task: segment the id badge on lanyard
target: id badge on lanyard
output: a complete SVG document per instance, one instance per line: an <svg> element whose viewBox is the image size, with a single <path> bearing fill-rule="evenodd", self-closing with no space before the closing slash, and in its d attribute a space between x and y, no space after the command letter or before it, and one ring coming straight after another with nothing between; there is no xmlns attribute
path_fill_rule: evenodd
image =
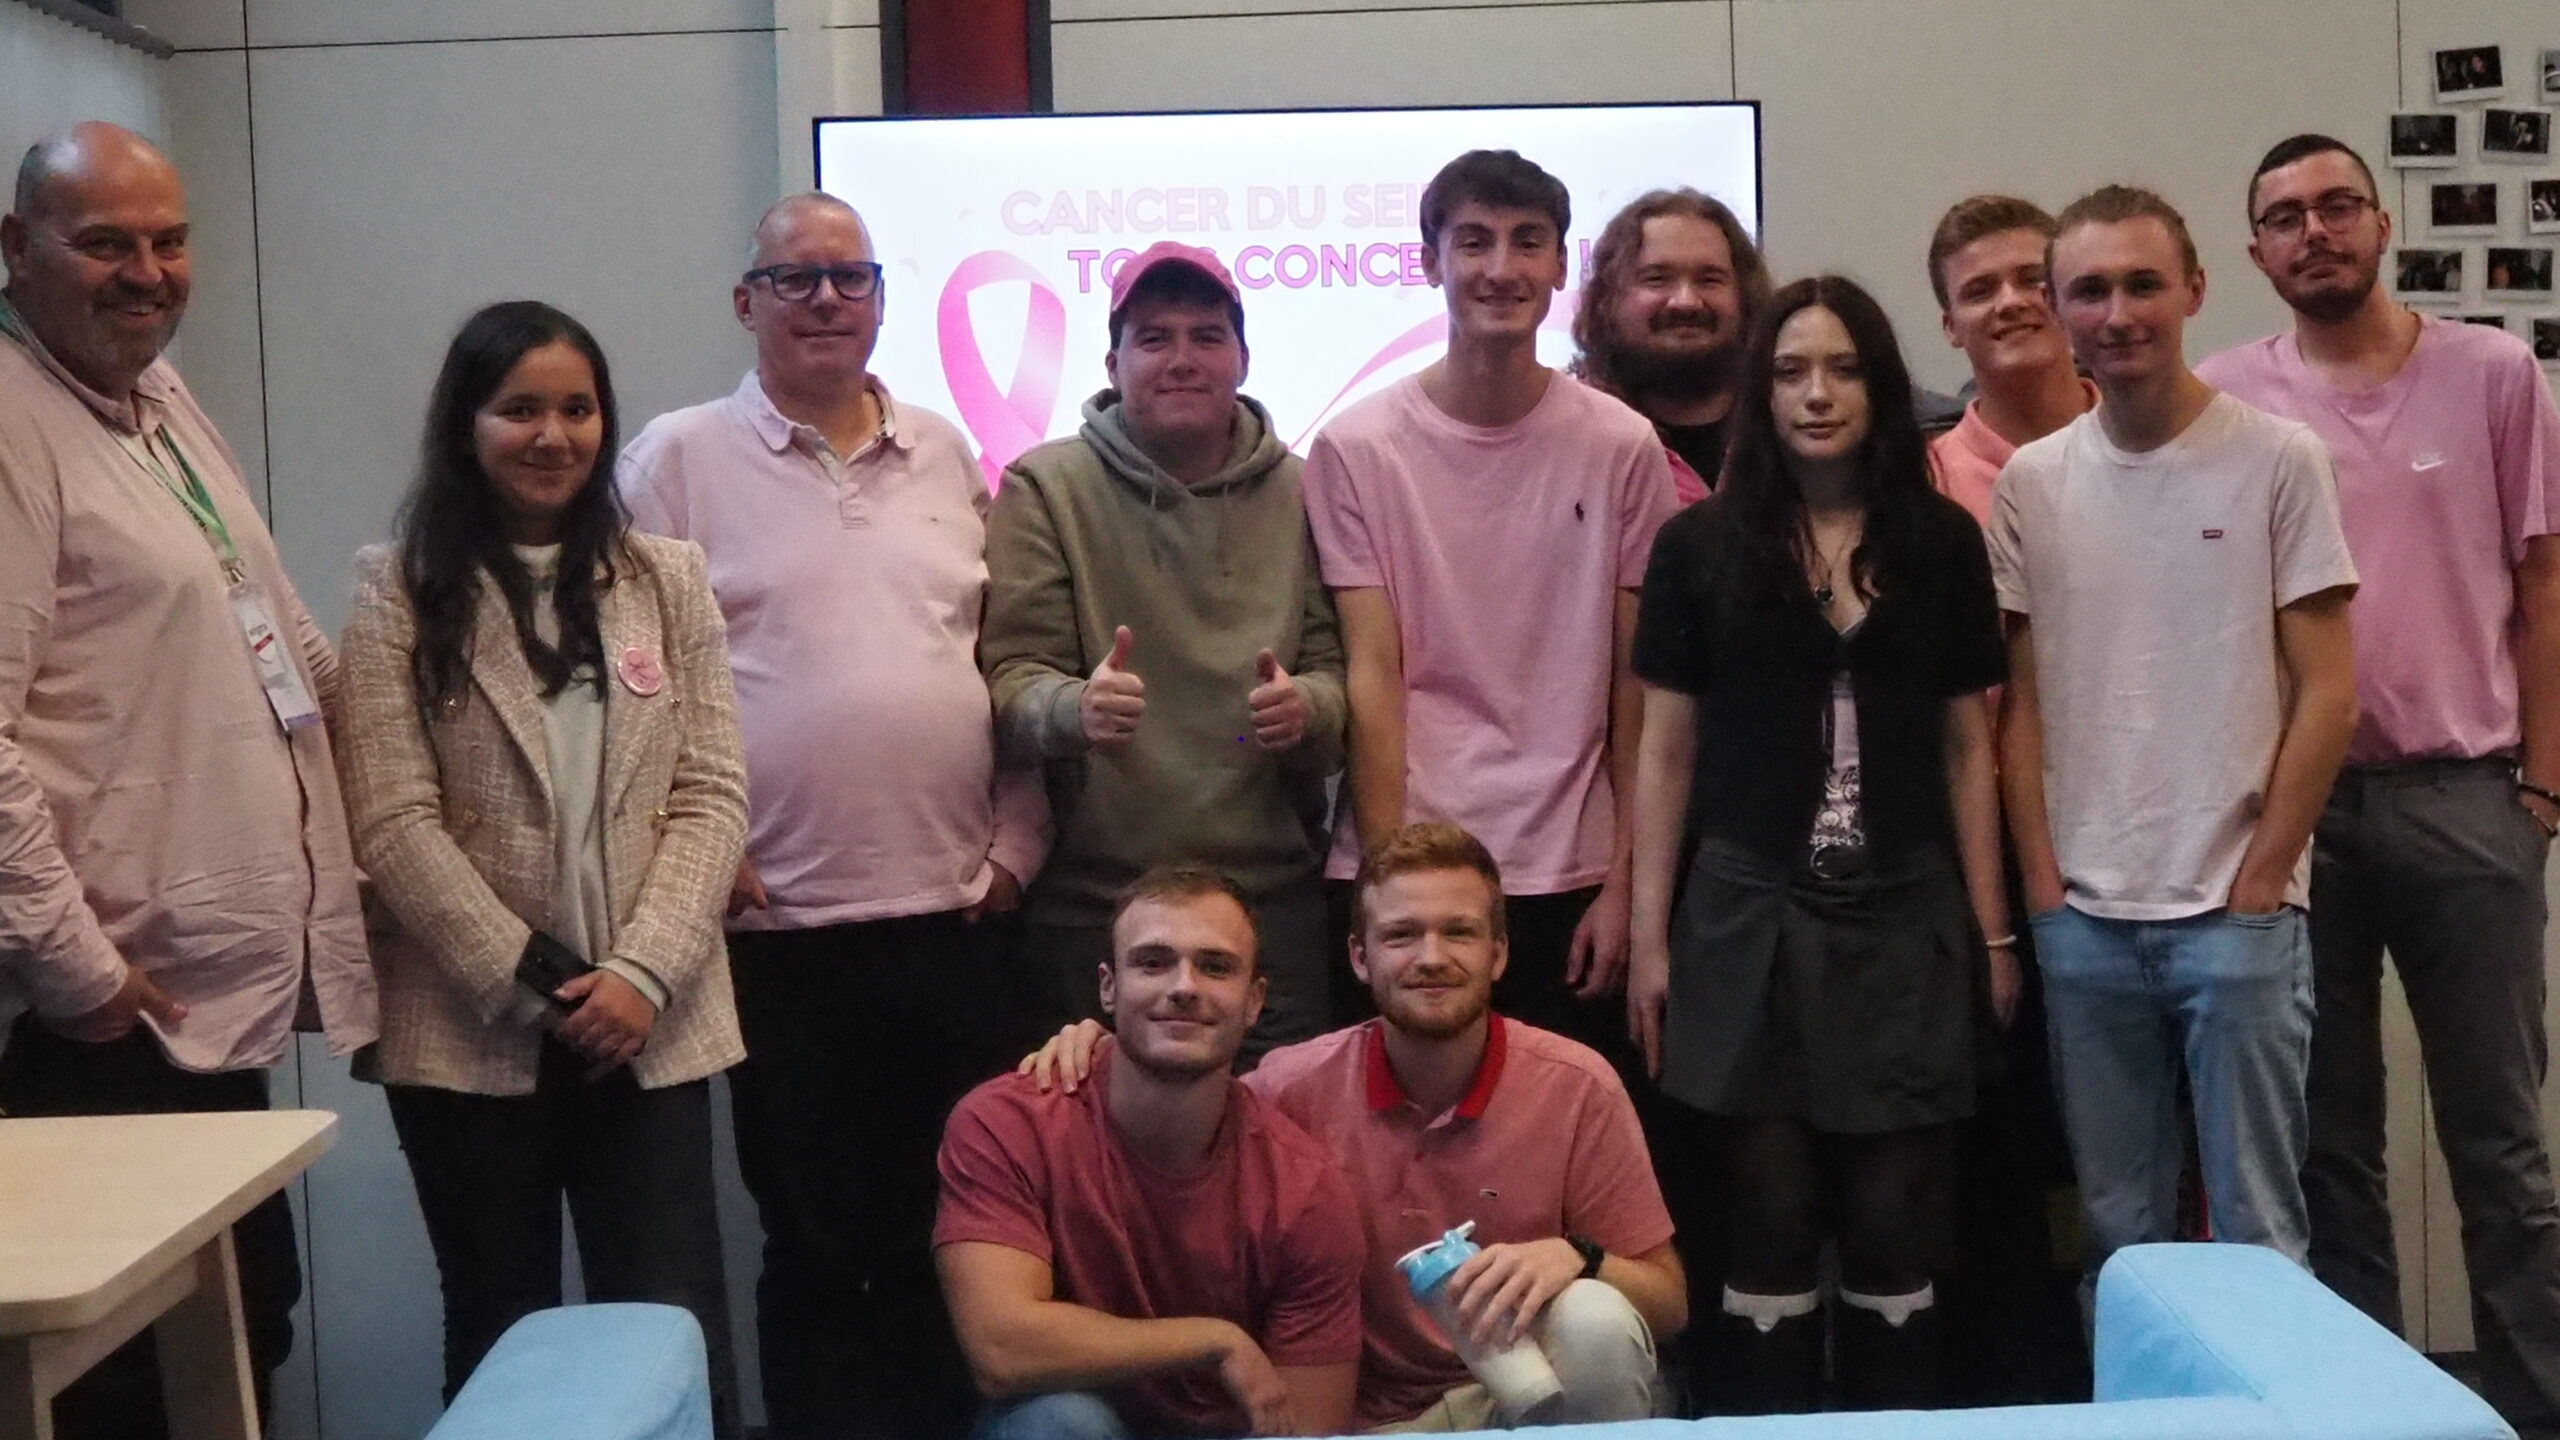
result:
<svg viewBox="0 0 2560 1440"><path fill-rule="evenodd" d="M278 627L272 607L255 581L244 577L229 585L229 605L244 635L263 692L280 723L289 732L311 727L321 721L321 711L293 659L291 643Z"/></svg>
<svg viewBox="0 0 2560 1440"><path fill-rule="evenodd" d="M227 602L245 642L264 695L282 727L289 732L308 728L323 719L318 705L293 658L292 643L278 625L274 608L259 585L250 578L227 529L200 479L163 426L138 449L127 448L191 515L215 552L226 582ZM184 478L183 486L161 465L150 444L153 437L165 446Z"/></svg>

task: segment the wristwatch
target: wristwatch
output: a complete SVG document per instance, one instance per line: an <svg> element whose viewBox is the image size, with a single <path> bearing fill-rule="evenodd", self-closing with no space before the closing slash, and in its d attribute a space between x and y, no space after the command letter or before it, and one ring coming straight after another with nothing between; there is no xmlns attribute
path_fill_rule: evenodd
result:
<svg viewBox="0 0 2560 1440"><path fill-rule="evenodd" d="M1584 1263L1577 1279L1596 1279L1606 1257L1606 1251L1598 1242L1577 1233L1569 1233L1563 1237L1583 1258Z"/></svg>

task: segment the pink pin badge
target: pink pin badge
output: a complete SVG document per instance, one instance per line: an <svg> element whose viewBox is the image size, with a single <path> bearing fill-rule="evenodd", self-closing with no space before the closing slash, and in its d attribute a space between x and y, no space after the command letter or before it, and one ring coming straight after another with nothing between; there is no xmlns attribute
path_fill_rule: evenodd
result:
<svg viewBox="0 0 2560 1440"><path fill-rule="evenodd" d="M633 694L644 698L654 696L664 687L664 672L657 658L641 646L631 646L622 651L617 662L617 671L622 684Z"/></svg>

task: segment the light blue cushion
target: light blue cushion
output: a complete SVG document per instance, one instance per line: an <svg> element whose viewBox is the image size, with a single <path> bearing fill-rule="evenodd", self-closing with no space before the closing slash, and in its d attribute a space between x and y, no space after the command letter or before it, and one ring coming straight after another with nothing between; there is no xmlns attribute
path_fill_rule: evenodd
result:
<svg viewBox="0 0 2560 1440"><path fill-rule="evenodd" d="M2478 1396L2276 1252L2247 1245L2164 1244L2129 1247L2110 1258L2098 1285L2094 1393L2100 1402L2179 1396L2218 1396L2265 1400L2302 1436L2325 1440L2513 1440L2513 1432Z"/></svg>
<svg viewBox="0 0 2560 1440"><path fill-rule="evenodd" d="M651 1304L595 1304L539 1311L520 1320L500 1337L431 1432L428 1440L710 1440L712 1432L706 1353L701 1329L691 1314L681 1308Z"/></svg>
<svg viewBox="0 0 2560 1440"><path fill-rule="evenodd" d="M2309 1440L2267 1404L2228 1398L2157 1399L2106 1405L2053 1405L1925 1412L1826 1413L1592 1425L1535 1431L1487 1432L1519 1440L1541 1435L1573 1440Z"/></svg>

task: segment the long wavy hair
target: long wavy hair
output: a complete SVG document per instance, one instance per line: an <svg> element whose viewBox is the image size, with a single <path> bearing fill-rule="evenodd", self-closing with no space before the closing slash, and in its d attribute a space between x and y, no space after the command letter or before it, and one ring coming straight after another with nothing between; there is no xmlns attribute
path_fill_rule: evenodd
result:
<svg viewBox="0 0 2560 1440"><path fill-rule="evenodd" d="M628 522L612 479L619 448L618 413L606 360L593 335L574 318L540 301L510 301L487 306L466 320L449 347L427 411L420 469L396 524L402 577L418 623L411 669L421 704L431 710L463 691L484 573L495 583L509 608L520 646L548 698L583 675L601 691L605 681L597 595L615 581ZM592 367L602 431L594 469L566 507L553 597L561 641L556 648L541 641L535 627L535 582L509 542L500 495L477 458L475 418L526 354L557 341L576 347Z"/></svg>
<svg viewBox="0 0 2560 1440"><path fill-rule="evenodd" d="M1753 331L1735 401L1725 477L1711 501L1728 515L1711 572L1719 599L1746 610L1774 607L1807 588L1806 566L1814 551L1807 507L1772 411L1776 342L1787 321L1800 311L1819 306L1840 319L1859 355L1867 397L1868 431L1861 448L1854 493L1866 511L1861 539L1851 558L1852 581L1867 599L1895 582L1896 568L1909 545L1917 514L1933 490L1931 463L1914 407L1913 384L1887 315L1867 291L1847 278L1826 274L1795 281L1775 291Z"/></svg>
<svg viewBox="0 0 2560 1440"><path fill-rule="evenodd" d="M1675 215L1694 218L1716 227L1727 243L1740 302L1740 332L1734 342L1747 341L1758 316L1770 301L1771 281L1764 259L1748 230L1725 203L1692 188L1650 190L1625 206L1605 225L1593 247L1572 324L1572 334L1578 349L1572 372L1597 388L1624 397L1630 382L1622 367L1623 349L1613 330L1613 311L1631 282L1642 251L1644 226L1652 219Z"/></svg>

